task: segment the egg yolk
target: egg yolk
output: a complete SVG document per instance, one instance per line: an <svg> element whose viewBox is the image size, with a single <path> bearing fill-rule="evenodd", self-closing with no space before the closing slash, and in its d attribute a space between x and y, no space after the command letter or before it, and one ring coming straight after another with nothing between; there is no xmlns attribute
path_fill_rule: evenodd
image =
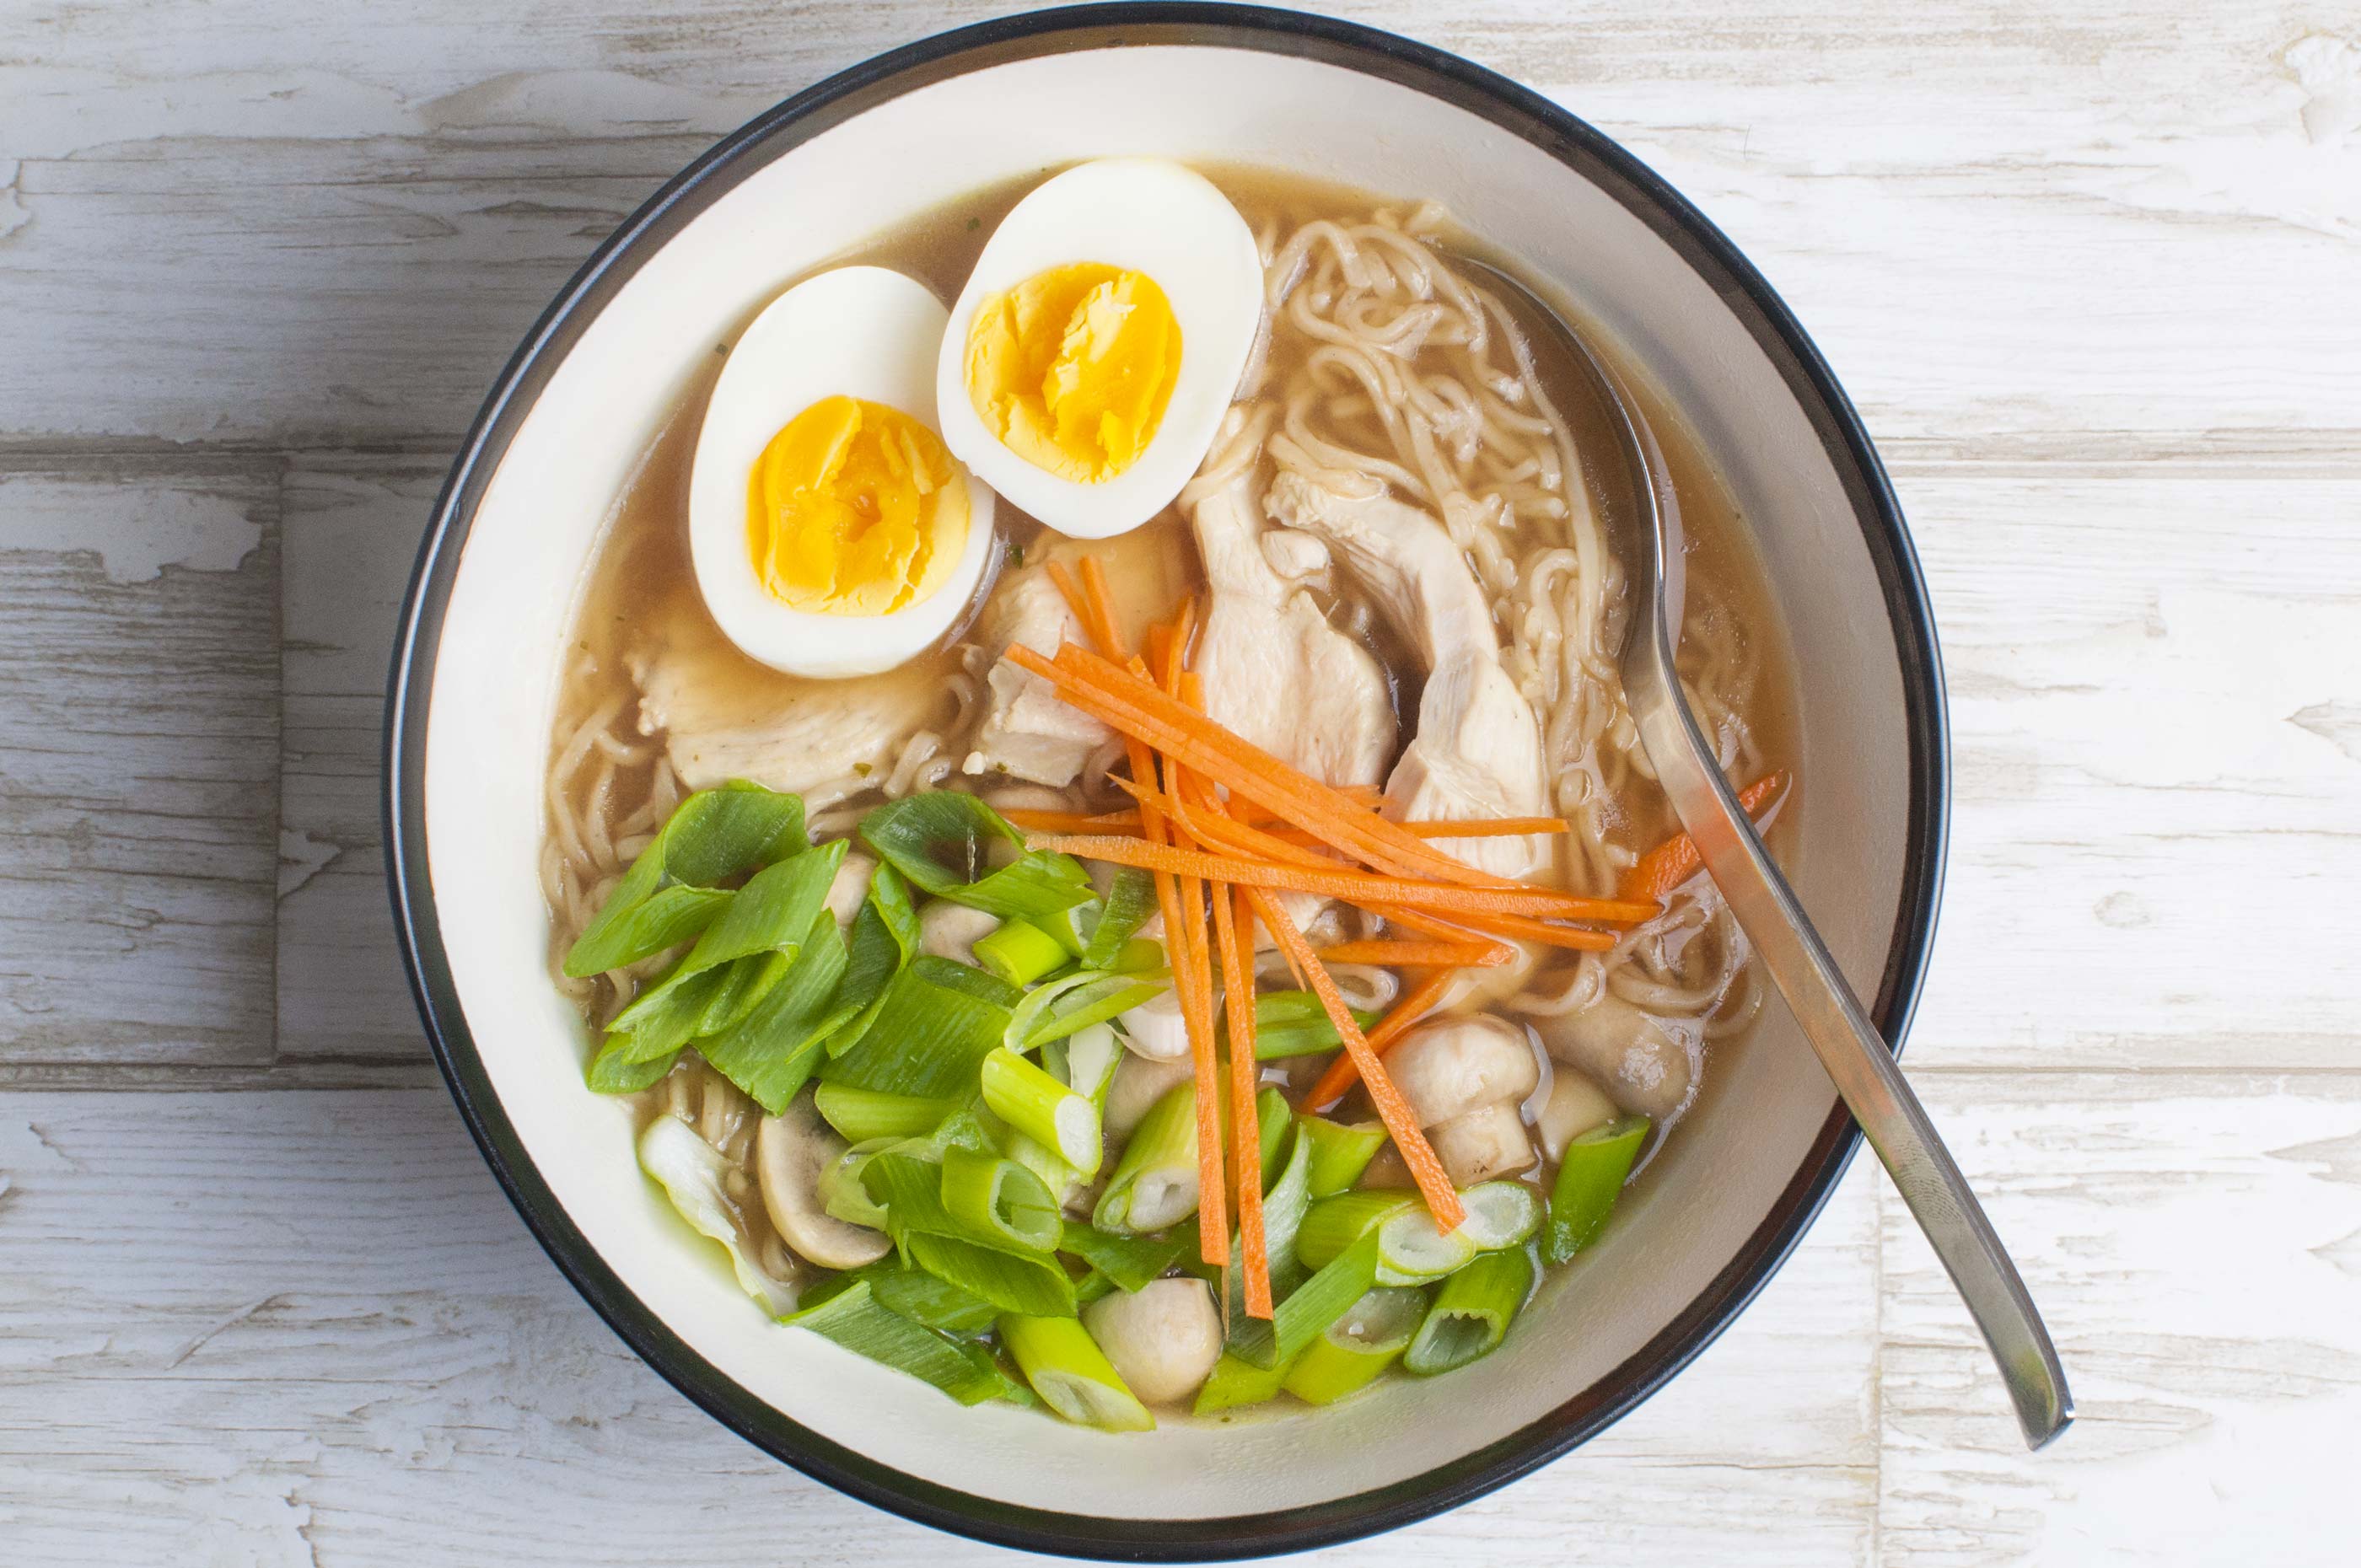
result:
<svg viewBox="0 0 2361 1568"><path fill-rule="evenodd" d="M809 613L854 617L883 616L923 600L940 587L962 555L971 520L967 489L940 437L921 422L893 407L834 395L807 407L773 437L753 466L750 488L749 539L754 572L768 593L791 609Z"/></svg>
<svg viewBox="0 0 2361 1568"><path fill-rule="evenodd" d="M972 404L987 429L1019 456L1062 478L1078 483L1104 483L1130 466L1150 444L1178 378L1181 349L1180 325L1161 288L1147 275L1093 262L1051 268L982 302L972 319L966 345L965 379Z"/></svg>

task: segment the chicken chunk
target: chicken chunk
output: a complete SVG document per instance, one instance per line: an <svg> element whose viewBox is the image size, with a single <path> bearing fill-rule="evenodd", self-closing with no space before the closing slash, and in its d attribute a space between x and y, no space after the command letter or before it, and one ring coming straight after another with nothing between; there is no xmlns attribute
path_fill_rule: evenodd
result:
<svg viewBox="0 0 2361 1568"><path fill-rule="evenodd" d="M971 772L1004 773L1041 784L1062 787L1072 783L1093 752L1110 738L1104 725L1064 702L1048 682L1002 658L1010 647L1020 644L1044 655L1054 655L1062 641L1085 641L1079 620L1044 566L1024 568L1002 580L981 638L994 660L986 677L987 708L977 734Z"/></svg>
<svg viewBox="0 0 2361 1568"><path fill-rule="evenodd" d="M1472 819L1541 815L1548 801L1540 729L1532 709L1506 671L1487 600L1465 558L1438 520L1384 494L1381 487L1355 476L1311 477L1291 470L1277 476L1266 501L1274 518L1327 541L1343 565L1400 633L1416 648L1427 673L1415 733L1385 786L1391 814L1403 818ZM1438 847L1495 874L1523 879L1546 867L1546 840L1500 838L1444 840Z"/></svg>
<svg viewBox="0 0 2361 1568"><path fill-rule="evenodd" d="M707 789L733 779L748 779L775 790L811 795L822 785L851 776L883 776L918 731L949 719L950 704L939 669L924 660L874 675L834 681L810 680L767 670L741 654L700 611L649 618L661 630L631 651L625 662L641 692L639 728L642 734L664 734L670 762L687 788ZM825 796L807 802L816 807L830 803Z"/></svg>
<svg viewBox="0 0 2361 1568"><path fill-rule="evenodd" d="M1194 658L1211 718L1308 774L1334 785L1376 783L1394 750L1394 723L1383 674L1369 652L1330 625L1311 598L1274 570L1263 548L1264 524L1253 501L1251 470L1194 499L1190 515L1213 596Z"/></svg>

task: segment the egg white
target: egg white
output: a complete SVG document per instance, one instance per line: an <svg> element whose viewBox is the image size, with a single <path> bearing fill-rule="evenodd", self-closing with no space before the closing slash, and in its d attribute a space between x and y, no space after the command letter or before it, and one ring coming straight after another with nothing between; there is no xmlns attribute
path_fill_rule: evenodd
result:
<svg viewBox="0 0 2361 1568"><path fill-rule="evenodd" d="M1247 361L1262 315L1263 275L1253 235L1235 207L1207 179L1179 164L1153 158L1118 158L1085 163L1054 177L1021 199L992 236L952 310L941 345L936 388L944 439L950 451L1010 502L1063 534L1102 539L1135 528L1169 505L1202 465ZM963 373L969 331L979 305L1045 269L1077 263L1098 263L1146 274L1164 291L1179 324L1182 353L1176 385L1150 444L1132 466L1103 483L1076 483L1044 470L1003 444L975 412Z"/></svg>
<svg viewBox="0 0 2361 1568"><path fill-rule="evenodd" d="M904 274L875 267L845 267L820 274L787 291L763 311L732 348L712 393L698 437L690 480L689 534L694 571L705 602L721 630L744 653L777 670L829 679L873 674L901 664L941 638L967 609L984 574L994 542L994 495L969 466L960 471L970 499L969 536L953 572L931 596L880 617L819 615L793 609L772 596L757 578L749 547L749 488L754 465L774 436L797 414L826 397L842 395L891 406L943 435L935 393L935 367L948 314L929 290Z"/></svg>

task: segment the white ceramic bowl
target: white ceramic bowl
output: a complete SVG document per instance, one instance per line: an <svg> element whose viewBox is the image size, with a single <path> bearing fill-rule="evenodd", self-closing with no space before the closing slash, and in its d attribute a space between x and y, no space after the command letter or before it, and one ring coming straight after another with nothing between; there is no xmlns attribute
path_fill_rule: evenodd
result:
<svg viewBox="0 0 2361 1568"><path fill-rule="evenodd" d="M535 872L558 652L588 558L635 459L698 366L784 282L884 226L975 187L1094 156L1139 153L1272 165L1382 192L1435 197L1567 298L1650 373L1714 455L1758 536L1799 664L1803 751L1798 891L1892 1040L1904 1033L1931 935L1944 847L1945 738L1938 655L1912 550L1874 452L1824 364L1768 286L1703 217L1614 144L1536 95L1446 54L1343 23L1224 5L1115 5L1044 14L967 28L878 59L785 102L702 157L621 227L551 306L489 396L441 499L407 606L389 703L389 865L419 1003L462 1112L529 1225L594 1307L657 1369L736 1431L810 1475L908 1517L1017 1547L1080 1554L1186 1559L1298 1550L1400 1524L1464 1501L1563 1453L1633 1407L1711 1341L1776 1267L1832 1187L1856 1141L1823 1075L1775 1005L1752 1041L1712 1062L1705 1097L1594 1255L1552 1279L1502 1352L1444 1380L1400 1380L1335 1409L1118 1439L1002 1406L961 1411L926 1387L763 1319L712 1260L692 1252L635 1167L620 1108L581 1089L582 1026L543 972L548 927Z"/></svg>

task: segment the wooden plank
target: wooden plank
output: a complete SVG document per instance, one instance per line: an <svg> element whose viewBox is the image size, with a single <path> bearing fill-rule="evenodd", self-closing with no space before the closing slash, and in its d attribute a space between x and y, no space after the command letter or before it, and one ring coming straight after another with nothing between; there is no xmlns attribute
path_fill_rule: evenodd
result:
<svg viewBox="0 0 2361 1568"><path fill-rule="evenodd" d="M233 461L132 458L0 470L0 1060L15 1063L250 1063L269 1060L278 713L276 465Z"/></svg>
<svg viewBox="0 0 2361 1568"><path fill-rule="evenodd" d="M2361 939L2361 474L2134 465L2080 474L2044 466L1911 463L1898 476L1933 588L1948 667L1958 777L1943 927L1912 1055L1913 1067L2350 1068L2354 957Z"/></svg>
<svg viewBox="0 0 2361 1568"><path fill-rule="evenodd" d="M2361 1075L1934 1075L1920 1083L2048 1316L2080 1403L2081 1421L2046 1453L2026 1455L1990 1364L1927 1246L1892 1200L1885 1204L1881 1562L1904 1568L2013 1563L2351 1563L2355 1533L2341 1499L2353 1480L2354 1433L2361 1429Z"/></svg>
<svg viewBox="0 0 2361 1568"><path fill-rule="evenodd" d="M316 455L291 464L282 491L285 543L283 669L286 691L276 985L279 1049L281 1061L418 1061L427 1048L395 945L384 876L380 817L383 696L398 609L443 470L434 460Z"/></svg>
<svg viewBox="0 0 2361 1568"><path fill-rule="evenodd" d="M540 1255L477 1158L444 1093L0 1094L0 1462L11 1563L164 1561L404 1565L531 1557L593 1568L695 1561L993 1563L1005 1556L900 1523L806 1482L727 1434L629 1355ZM1584 1452L1490 1499L1408 1532L1333 1553L1337 1563L1563 1563L1577 1528L1582 1559L1866 1563L1875 1482L1871 1366L1876 1237L1872 1198L1857 1176L1746 1319L1671 1388Z"/></svg>
<svg viewBox="0 0 2361 1568"><path fill-rule="evenodd" d="M1384 0L1348 12L1464 51L1542 87L1620 138L1691 195L1759 260L1817 336L1881 433L1944 438L2079 430L2134 441L2226 428L2290 430L2345 439L2361 427L2361 387L2338 369L2361 355L2351 243L2361 221L2361 137L2352 134L2353 51L2333 25L2291 4L2180 9L2168 27L2143 0L2085 0L2063 15L1956 9L1943 24L1903 5L1765 17L1704 0L1612 0L1573 19L1536 0L1433 9ZM818 75L931 29L1022 5L833 8L611 0L510 16L441 0L284 22L271 0L194 7L150 0L79 14L0 76L11 111L0 256L15 307L46 325L0 362L0 435L39 440L97 434L320 445L443 440L462 429L504 356L544 302L614 223L718 134ZM171 93L155 92L157 60L171 61Z"/></svg>

